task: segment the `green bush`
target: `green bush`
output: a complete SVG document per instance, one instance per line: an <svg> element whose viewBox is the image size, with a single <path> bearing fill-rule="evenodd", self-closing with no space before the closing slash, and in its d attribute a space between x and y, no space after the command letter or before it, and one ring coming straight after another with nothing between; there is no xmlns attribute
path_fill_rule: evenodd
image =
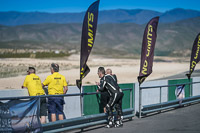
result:
<svg viewBox="0 0 200 133"><path fill-rule="evenodd" d="M0 54L0 58L51 58L60 57L69 56L69 54L67 53L62 53L62 52L57 54L54 52L39 52L34 54L30 53L6 53Z"/></svg>

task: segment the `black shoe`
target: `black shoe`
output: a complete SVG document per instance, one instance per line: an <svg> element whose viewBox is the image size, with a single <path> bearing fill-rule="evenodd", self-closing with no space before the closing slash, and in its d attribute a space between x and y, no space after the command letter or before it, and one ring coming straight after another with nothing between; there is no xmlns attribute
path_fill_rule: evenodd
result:
<svg viewBox="0 0 200 133"><path fill-rule="evenodd" d="M119 128L123 127L123 124L115 124L115 128Z"/></svg>
<svg viewBox="0 0 200 133"><path fill-rule="evenodd" d="M117 121L116 120L115 125L116 128L123 127L123 125L122 121Z"/></svg>
<svg viewBox="0 0 200 133"><path fill-rule="evenodd" d="M108 128L111 128L115 126L114 121L114 116L109 118L108 119L108 124L104 127Z"/></svg>
<svg viewBox="0 0 200 133"><path fill-rule="evenodd" d="M104 127L107 128L111 128L116 127L114 125L110 125L108 124Z"/></svg>

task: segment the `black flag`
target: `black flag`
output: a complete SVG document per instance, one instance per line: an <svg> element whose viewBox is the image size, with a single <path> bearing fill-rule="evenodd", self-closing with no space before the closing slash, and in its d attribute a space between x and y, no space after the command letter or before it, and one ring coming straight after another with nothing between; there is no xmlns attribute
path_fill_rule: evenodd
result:
<svg viewBox="0 0 200 133"><path fill-rule="evenodd" d="M138 78L139 85L140 84L152 73L153 59L154 55L154 51L157 35L157 29L159 18L160 17L155 17L150 20L146 26L143 37L142 49L141 54L141 61L140 70Z"/></svg>
<svg viewBox="0 0 200 133"><path fill-rule="evenodd" d="M86 63L87 63L88 58L93 46L95 39L96 31L97 27L98 13L99 4L99 0L97 0L91 5L90 6L87 11L84 18L82 29L81 47L80 60L80 80L77 80L76 83L78 88L80 89L82 85L82 80L90 71L90 70Z"/></svg>
<svg viewBox="0 0 200 133"><path fill-rule="evenodd" d="M190 79L191 75L194 70L197 63L199 62L200 58L200 33L199 33L196 38L193 44L193 46L191 56L190 65L190 69L188 74L186 74L189 79Z"/></svg>

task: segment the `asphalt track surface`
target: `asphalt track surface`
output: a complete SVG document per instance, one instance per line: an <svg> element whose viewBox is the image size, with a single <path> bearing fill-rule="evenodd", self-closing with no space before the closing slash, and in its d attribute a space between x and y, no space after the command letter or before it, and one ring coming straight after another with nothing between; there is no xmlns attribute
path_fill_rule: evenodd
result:
<svg viewBox="0 0 200 133"><path fill-rule="evenodd" d="M126 121L124 122L124 126L121 128L104 128L105 125L100 125L95 127L87 128L89 129L84 129L83 133L200 133L200 103L180 108L177 109L159 113L160 114L153 115L139 119L135 116L132 121Z"/></svg>

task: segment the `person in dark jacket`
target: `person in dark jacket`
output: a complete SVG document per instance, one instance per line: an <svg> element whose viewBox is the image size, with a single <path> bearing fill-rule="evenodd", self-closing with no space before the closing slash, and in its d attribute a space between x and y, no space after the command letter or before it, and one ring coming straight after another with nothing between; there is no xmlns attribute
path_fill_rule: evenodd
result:
<svg viewBox="0 0 200 133"><path fill-rule="evenodd" d="M105 88L104 91L101 91L101 95L100 99L101 103L100 106L101 104L101 109L102 107L105 114L106 112L106 105L108 104L110 95L109 94L107 90ZM117 83L117 78L115 74L112 74L112 70L110 68L106 69L106 70L105 74L109 74L113 76L115 79Z"/></svg>
<svg viewBox="0 0 200 133"><path fill-rule="evenodd" d="M112 75L116 81L117 82L118 82L117 77L115 74L113 74L111 69L109 68L107 69L106 70L105 74L107 75L108 74Z"/></svg>
<svg viewBox="0 0 200 133"><path fill-rule="evenodd" d="M120 105L122 101L123 95L124 95L122 91L118 85L115 79L112 75L109 74L105 75L105 71L104 67L99 67L98 70L98 75L100 79L100 83L96 83L97 86L99 91L104 91L106 89L108 92L110 97L109 98L108 104L106 106L106 111L108 115L108 125L107 123L106 127L109 128L116 126L114 127L119 127L123 125L122 122L122 117L123 119L122 113L122 109ZM117 118L116 122L114 122L114 118L112 110L114 106L117 112Z"/></svg>

